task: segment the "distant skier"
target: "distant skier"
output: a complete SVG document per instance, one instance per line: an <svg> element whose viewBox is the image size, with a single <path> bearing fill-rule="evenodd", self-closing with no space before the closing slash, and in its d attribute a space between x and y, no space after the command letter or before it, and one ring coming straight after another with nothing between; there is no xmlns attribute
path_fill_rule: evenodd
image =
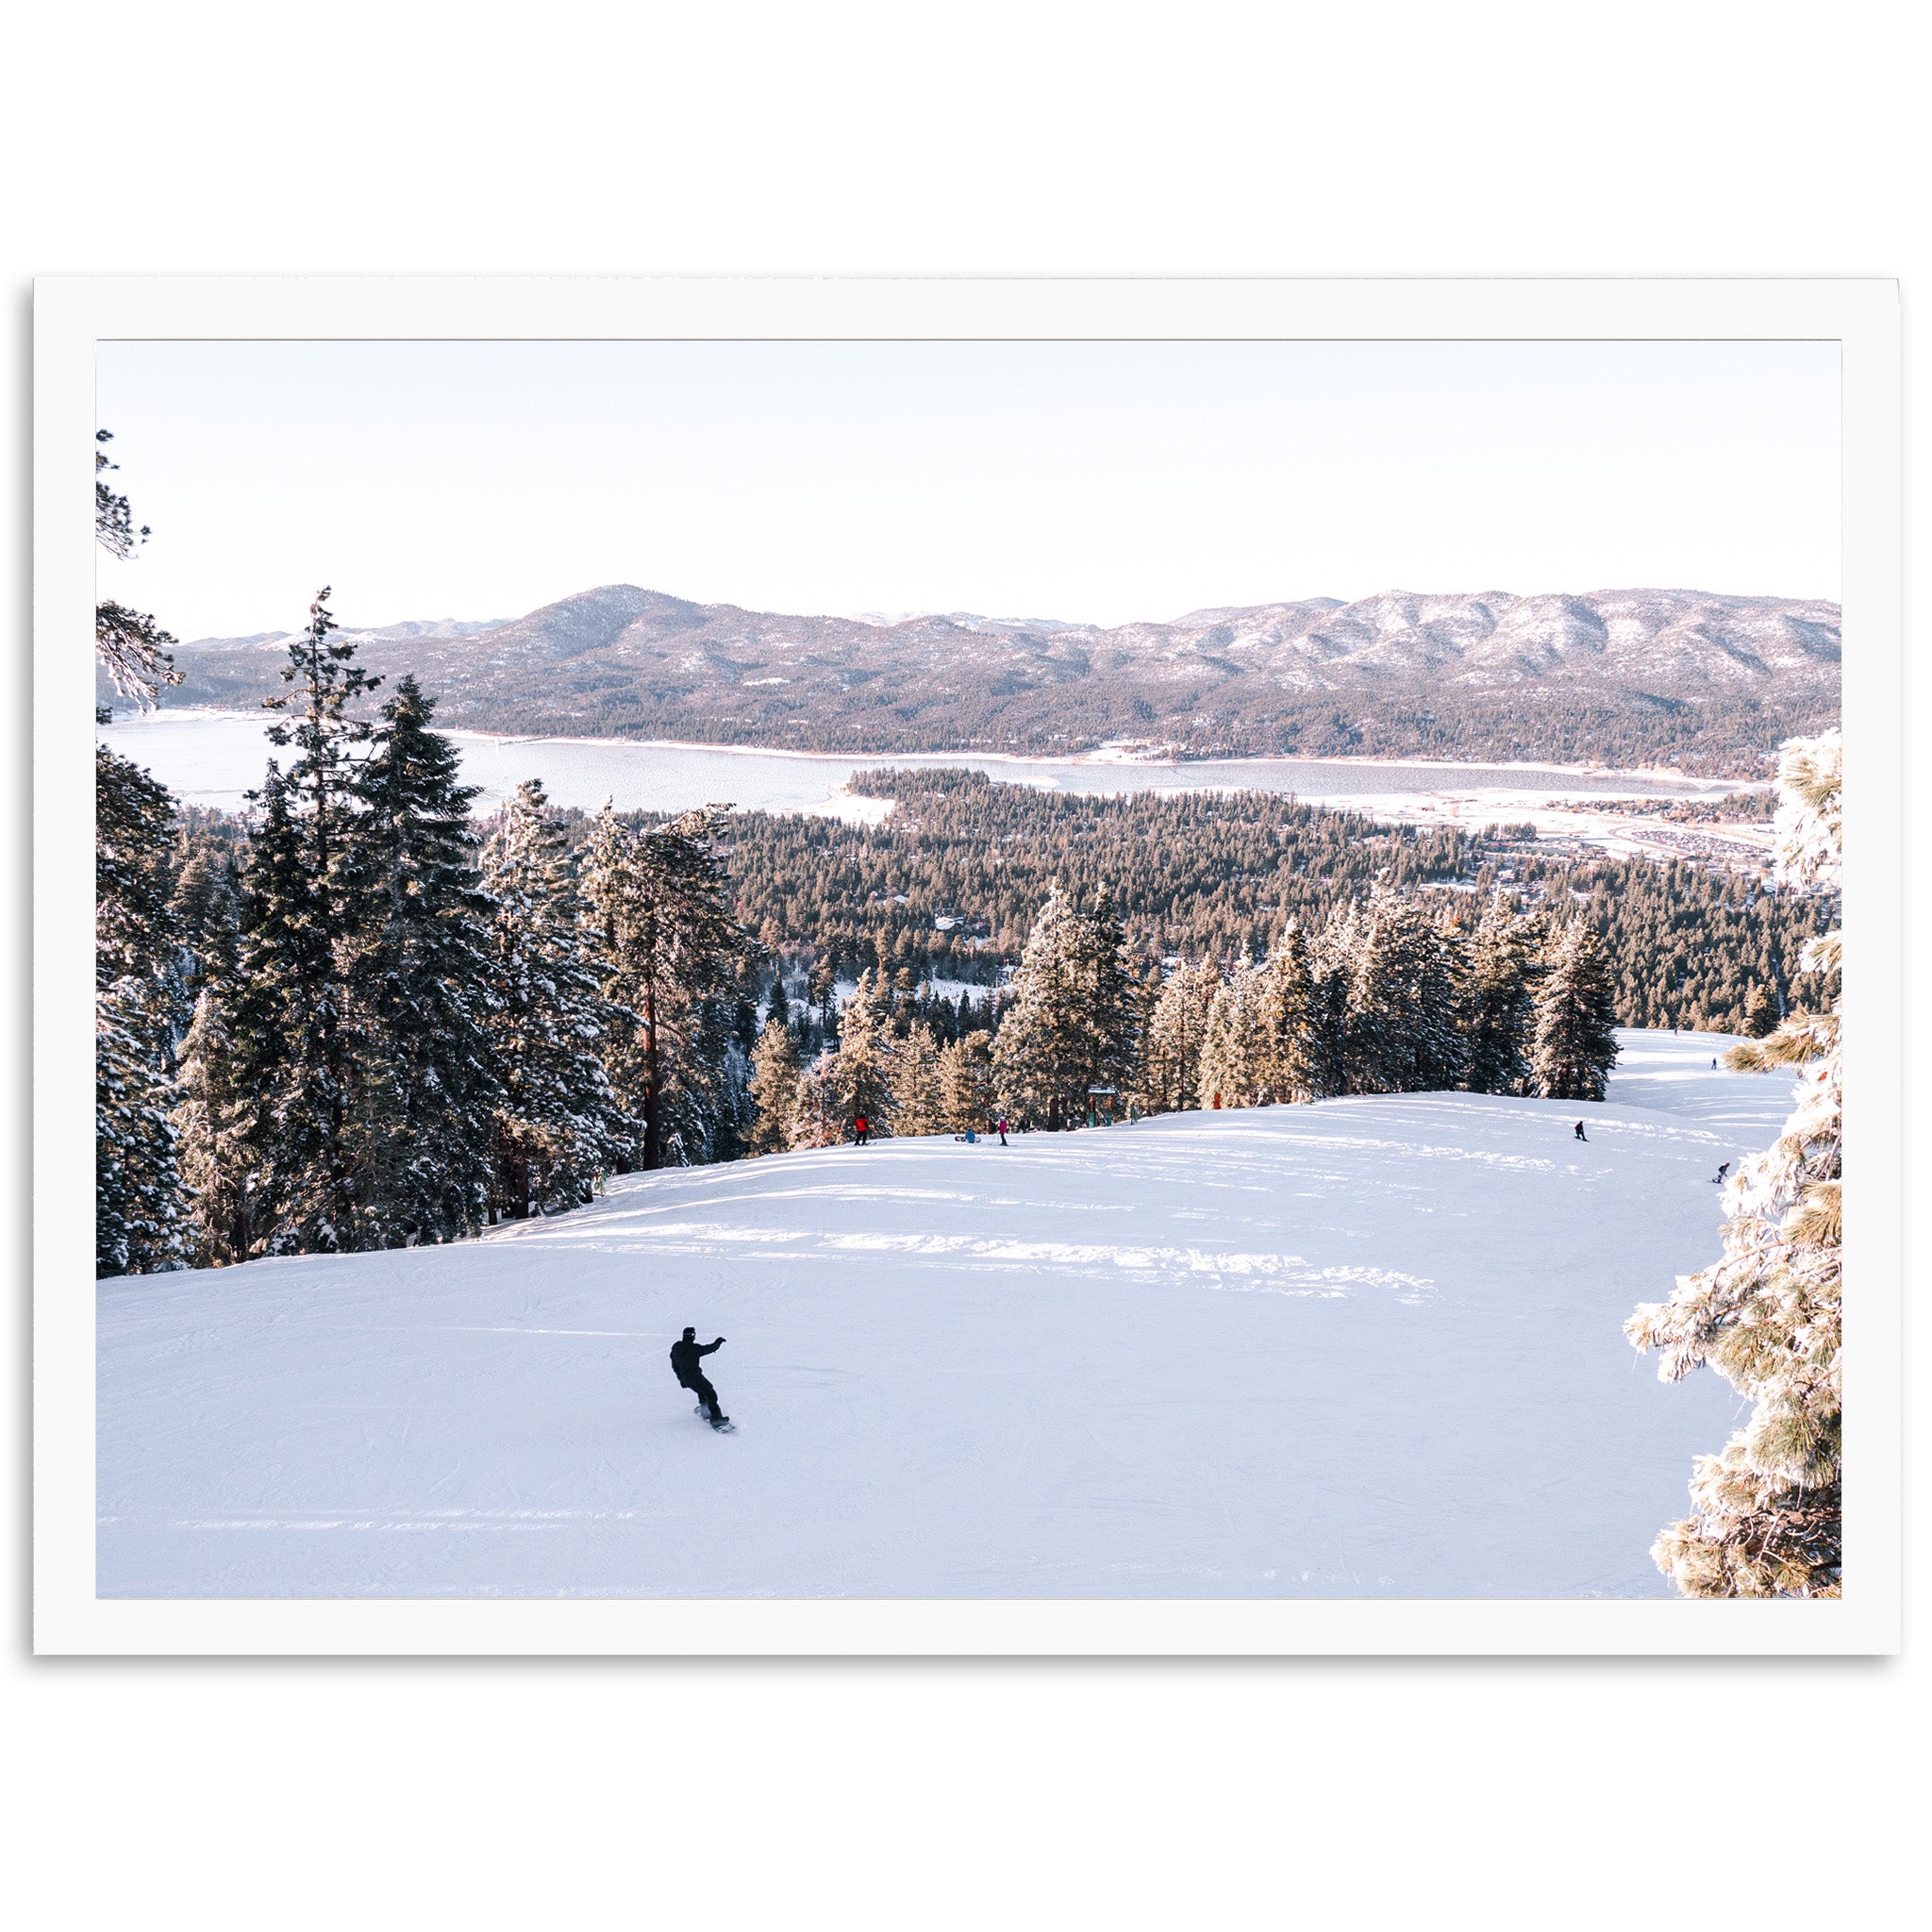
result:
<svg viewBox="0 0 1932 1932"><path fill-rule="evenodd" d="M694 1327L687 1326L670 1352L670 1359L678 1383L697 1395L710 1424L716 1429L724 1429L731 1420L723 1413L716 1391L699 1365L701 1358L723 1346L725 1339L721 1336L708 1344L697 1344Z"/></svg>
<svg viewBox="0 0 1932 1932"><path fill-rule="evenodd" d="M1584 1121L1579 1119L1574 1124L1574 1136L1576 1140L1587 1142L1588 1138L1586 1133Z"/></svg>
<svg viewBox="0 0 1932 1932"><path fill-rule="evenodd" d="M869 1121L867 1116L861 1113L856 1116L853 1124L856 1144L862 1146L866 1144L869 1128Z"/></svg>
<svg viewBox="0 0 1932 1932"><path fill-rule="evenodd" d="M1008 1122L1005 1116L1001 1116L996 1123L996 1128L999 1138L1000 1143L1003 1147L1008 1145Z"/></svg>
<svg viewBox="0 0 1932 1932"><path fill-rule="evenodd" d="M1711 1063L1712 1070L1717 1070L1719 1062L1717 1058L1713 1057Z"/></svg>
<svg viewBox="0 0 1932 1932"><path fill-rule="evenodd" d="M1727 1161L1721 1164L1717 1173L1713 1179L1713 1184L1723 1185L1727 1174L1730 1163Z"/></svg>

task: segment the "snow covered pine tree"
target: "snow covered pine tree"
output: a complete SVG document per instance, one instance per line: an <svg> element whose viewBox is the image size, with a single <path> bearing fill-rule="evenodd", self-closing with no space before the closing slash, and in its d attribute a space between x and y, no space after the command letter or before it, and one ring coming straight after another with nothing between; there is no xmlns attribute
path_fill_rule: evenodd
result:
<svg viewBox="0 0 1932 1932"><path fill-rule="evenodd" d="M249 1259L256 1252L262 1208L260 1161L265 1114L264 1098L248 1071L271 1066L273 1057L237 1036L261 1021L266 1002L254 998L235 969L208 974L196 997L192 1019L180 1048L180 1084L184 1097L175 1116L179 1130L181 1173L190 1196L191 1236L195 1265L225 1266Z"/></svg>
<svg viewBox="0 0 1932 1932"><path fill-rule="evenodd" d="M1482 911L1472 944L1465 1025L1469 1058L1468 1091L1508 1096L1524 1092L1530 1077L1528 1041L1534 1012L1533 967L1542 949L1543 929L1541 921L1516 913L1500 892L1493 893Z"/></svg>
<svg viewBox="0 0 1932 1932"><path fill-rule="evenodd" d="M1086 1118L1091 1086L1129 1087L1139 1055L1138 988L1126 970L1124 930L1104 887L1091 911L1081 912L1056 884L1033 924L1014 981L1014 1000L994 1039L995 1088L1008 1111L1051 1129L1071 1127Z"/></svg>
<svg viewBox="0 0 1932 1932"><path fill-rule="evenodd" d="M1307 944L1298 921L1291 917L1260 969L1255 1005L1258 1038L1254 1053L1260 1099L1275 1105L1316 1098L1319 1052L1313 1034L1315 1023L1313 984Z"/></svg>
<svg viewBox="0 0 1932 1932"><path fill-rule="evenodd" d="M291 1191L292 1171L276 1158L290 1054L288 1028L305 957L307 886L303 842L291 814L290 780L272 759L259 791L249 795L262 808L238 885L235 931L202 955L192 1017L181 1048L183 1102L178 1111L184 1176L192 1191L192 1219L195 1257L198 1265L227 1266L265 1253L279 1225L279 1208Z"/></svg>
<svg viewBox="0 0 1932 1932"><path fill-rule="evenodd" d="M1210 959L1192 963L1182 961L1161 986L1147 1024L1144 1055L1136 1093L1141 1108L1150 1114L1190 1109L1198 1107L1202 1056L1210 1010L1220 984L1218 972Z"/></svg>
<svg viewBox="0 0 1932 1932"><path fill-rule="evenodd" d="M1617 1058L1614 994L1602 948L1592 928L1581 917L1571 919L1547 956L1547 969L1535 996L1530 1075L1535 1091L1546 1098L1602 1102L1609 1073Z"/></svg>
<svg viewBox="0 0 1932 1932"><path fill-rule="evenodd" d="M166 647L175 641L149 616L110 600L97 602L95 640L98 662L116 691L144 710L156 705L159 687L182 682ZM146 526L134 527L129 500L102 481L102 473L116 469L100 446L112 439L110 431L96 430L96 541L114 557L130 560L150 534Z"/></svg>
<svg viewBox="0 0 1932 1932"><path fill-rule="evenodd" d="M941 1051L939 1071L942 1126L952 1132L985 1131L996 1113L992 1089L991 1035L984 1029L972 1029Z"/></svg>
<svg viewBox="0 0 1932 1932"><path fill-rule="evenodd" d="M1463 972L1457 941L1419 904L1378 891L1355 922L1344 951L1349 977L1343 1062L1349 1091L1364 1093L1437 1091L1462 1087L1468 1051L1459 1025Z"/></svg>
<svg viewBox="0 0 1932 1932"><path fill-rule="evenodd" d="M163 857L175 811L171 795L145 772L101 746L96 747L95 890L96 1274L150 1273L183 1265L180 1225L182 1199L171 1111L181 1097L172 1071L175 996L168 979L179 950Z"/></svg>
<svg viewBox="0 0 1932 1932"><path fill-rule="evenodd" d="M1255 1105L1260 1079L1258 977L1251 960L1241 956L1215 991L1208 1009L1201 1048L1197 1103L1202 1108L1245 1108Z"/></svg>
<svg viewBox="0 0 1932 1932"><path fill-rule="evenodd" d="M869 969L860 974L854 994L839 1014L839 1046L826 1062L825 1106L829 1107L833 1140L840 1140L857 1118L863 1115L869 1122L868 1139L883 1139L894 1131L894 1080L899 1052L891 1025L891 994L880 976Z"/></svg>
<svg viewBox="0 0 1932 1932"><path fill-rule="evenodd" d="M219 852L205 848L193 851L180 871L172 905L185 957L183 987L189 1002L187 1029L178 1050L179 1080L184 1098L175 1112L182 1177L189 1199L189 1234L196 1265L224 1265L247 1257L250 1236L246 1222L245 1186L230 1188L230 1176L246 1169L229 1140L240 1124L245 1136L255 1110L234 1082L237 1058L230 1026L239 989L241 892L234 849Z"/></svg>
<svg viewBox="0 0 1932 1932"><path fill-rule="evenodd" d="M358 806L344 878L363 928L347 978L360 1053L359 1105L354 1125L361 1220L368 1241L383 1248L412 1240L446 1241L475 1231L483 1219L499 1088L486 1028L499 1002L490 928L491 903L481 888L468 810L476 791L458 784L458 757L451 741L428 728L434 705L407 675L381 708L382 724L352 786Z"/></svg>
<svg viewBox="0 0 1932 1932"><path fill-rule="evenodd" d="M1699 1597L1836 1597L1841 1593L1841 999L1835 997L1827 1013L1791 1012L1768 1038L1733 1049L1729 1064L1747 1071L1797 1070L1797 1105L1772 1148L1743 1161L1724 1191L1724 1258L1699 1274L1681 1278L1669 1301L1640 1307L1625 1327L1635 1346L1661 1351L1659 1376L1673 1381L1707 1363L1754 1404L1752 1415L1719 1454L1696 1459L1690 1485L1692 1515L1662 1531L1651 1554L1682 1595ZM1784 883L1837 891L1841 881L1841 738L1837 730L1782 747L1775 864ZM1836 928L1807 944L1804 964L1809 973L1834 975L1841 966L1841 932Z"/></svg>
<svg viewBox="0 0 1932 1932"><path fill-rule="evenodd" d="M794 1033L775 1005L784 1000L782 983L774 993L774 1006L755 1049L748 1094L755 1111L745 1148L747 1155L757 1156L785 1151L791 1143L792 1117L797 1105L801 1063Z"/></svg>
<svg viewBox="0 0 1932 1932"><path fill-rule="evenodd" d="M262 1191L263 1224L256 1238L266 1253L349 1252L380 1244L364 1223L355 1128L363 1062L346 979L362 922L350 872L356 830L353 748L368 741L374 727L346 714L349 704L379 683L353 663L354 645L335 641L325 586L310 607L308 625L291 641L282 678L299 692L265 702L273 709L294 707L291 723L272 724L267 735L277 747L295 745L299 753L285 776L273 758L258 799L264 808L244 887L243 977L251 998L265 1000L269 1011L249 1041L260 1059L243 1078L267 1103L259 1150L272 1179Z"/></svg>
<svg viewBox="0 0 1932 1932"><path fill-rule="evenodd" d="M174 799L144 770L96 746L96 1194L97 1274L142 1273L181 1265L182 1191L170 1111L180 1099L174 1070L178 937L169 908L166 854L174 824ZM96 662L117 691L147 709L162 685L180 681L164 648L173 641L151 618L108 600L96 605ZM96 537L101 546L119 558L131 558L149 531L134 527L129 501L100 479L114 467L101 448L111 433L96 431Z"/></svg>
<svg viewBox="0 0 1932 1932"><path fill-rule="evenodd" d="M514 1216L569 1206L606 1170L633 1149L637 1125L620 1108L600 1056L604 1041L625 1020L602 996L598 975L585 956L589 941L563 824L540 782L531 780L510 792L484 853L484 889L493 903L489 974L494 995L482 1017L497 1081L490 1136L490 1213Z"/></svg>
<svg viewBox="0 0 1932 1932"><path fill-rule="evenodd" d="M607 1067L622 1104L642 1122L637 1163L644 1169L701 1163L735 1155L744 1111L741 1093L732 1087L737 967L758 955L758 941L731 918L722 857L725 805L700 807L647 832L625 825L608 802L594 822L581 874L606 999L629 1015L607 1046Z"/></svg>
<svg viewBox="0 0 1932 1932"><path fill-rule="evenodd" d="M908 1136L926 1136L941 1133L946 1125L940 1050L927 1024L914 1021L900 1046L892 1082L892 1118L894 1133Z"/></svg>

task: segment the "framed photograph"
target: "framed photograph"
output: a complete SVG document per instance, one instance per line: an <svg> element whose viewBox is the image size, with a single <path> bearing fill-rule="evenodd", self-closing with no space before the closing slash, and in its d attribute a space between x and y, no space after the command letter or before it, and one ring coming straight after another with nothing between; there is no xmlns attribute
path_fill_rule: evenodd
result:
<svg viewBox="0 0 1932 1932"><path fill-rule="evenodd" d="M1898 298L1891 282L97 279L43 280L36 291L36 1649L92 1654L1859 1654L1898 1646L1901 829Z"/></svg>

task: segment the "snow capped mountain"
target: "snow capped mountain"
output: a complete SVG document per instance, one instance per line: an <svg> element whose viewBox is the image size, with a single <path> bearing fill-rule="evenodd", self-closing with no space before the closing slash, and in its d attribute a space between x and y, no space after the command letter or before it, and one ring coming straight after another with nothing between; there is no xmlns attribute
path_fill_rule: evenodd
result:
<svg viewBox="0 0 1932 1932"><path fill-rule="evenodd" d="M444 619L425 621L408 621L374 628L344 627L337 633L341 639L362 645L471 637L498 627L502 620L474 621ZM177 642L175 649L192 652L242 648L271 648L279 653L296 633L284 630L228 639L207 638Z"/></svg>
<svg viewBox="0 0 1932 1932"><path fill-rule="evenodd" d="M694 739L822 750L1083 749L1124 735L1200 751L1393 752L1642 761L1673 755L1751 764L1782 737L1835 719L1840 680L1840 608L1831 603L1646 589L1550 594L1387 592L1347 603L1328 598L1195 610L1174 619L1108 626L949 613L801 616L696 603L635 586L608 584L503 623L408 623L352 633L369 668L390 678L409 670L439 696L442 723L522 732ZM267 635L186 646L172 704L252 704L269 689L282 638Z"/></svg>

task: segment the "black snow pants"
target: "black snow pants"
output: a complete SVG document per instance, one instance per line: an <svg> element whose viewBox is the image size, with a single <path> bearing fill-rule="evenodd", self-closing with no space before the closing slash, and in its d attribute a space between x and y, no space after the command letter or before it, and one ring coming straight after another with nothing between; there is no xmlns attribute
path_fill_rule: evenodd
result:
<svg viewBox="0 0 1932 1932"><path fill-rule="evenodd" d="M707 1412L708 1419L715 1422L722 1419L722 1411L715 1390L707 1377L701 1373L682 1385L698 1396Z"/></svg>

